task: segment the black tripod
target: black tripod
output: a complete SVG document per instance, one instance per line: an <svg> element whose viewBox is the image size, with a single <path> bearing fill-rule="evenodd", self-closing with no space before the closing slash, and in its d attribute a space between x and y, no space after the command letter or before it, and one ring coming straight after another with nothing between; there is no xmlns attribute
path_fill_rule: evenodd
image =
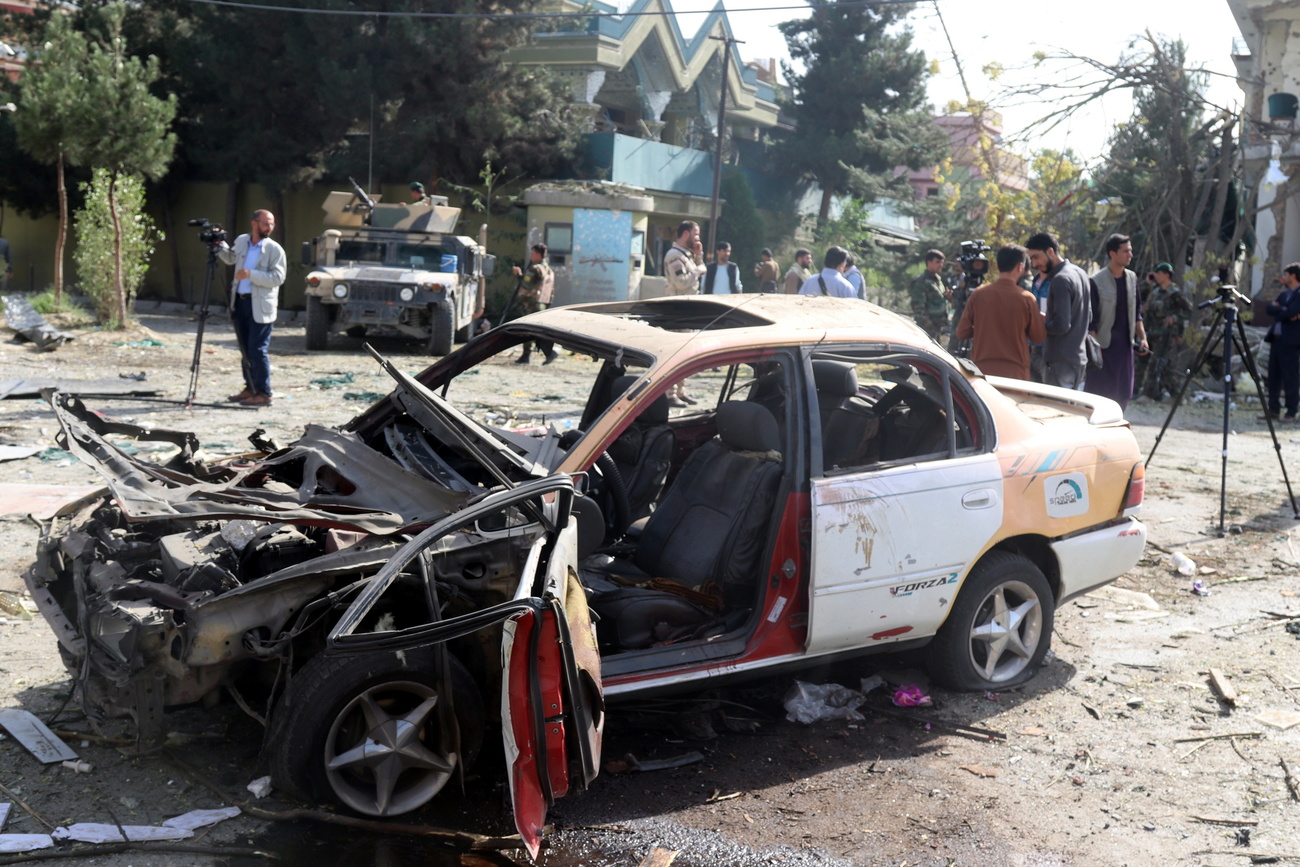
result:
<svg viewBox="0 0 1300 867"><path fill-rule="evenodd" d="M1200 370L1214 349L1223 345L1223 429L1219 520L1218 535L1225 535L1226 485L1231 406L1233 345L1236 346L1253 381L1262 407L1293 511L1293 517L1300 521L1300 511L1297 507L1274 426L1272 415L1268 409L1256 362L1247 342L1244 327L1238 315L1237 302L1251 303L1249 299L1237 292L1235 286L1220 285L1219 296L1198 304L1197 310L1215 305L1216 311L1205 342L1188 372L1173 401L1171 408L1147 458L1146 465L1150 465L1156 451L1178 408L1191 381Z"/></svg>
<svg viewBox="0 0 1300 867"><path fill-rule="evenodd" d="M205 267L205 274L200 306L197 316L196 340L190 369L191 375L184 405L189 407L194 405L201 360L201 350L209 311L211 290L217 261L217 246L209 244L208 255Z"/></svg>

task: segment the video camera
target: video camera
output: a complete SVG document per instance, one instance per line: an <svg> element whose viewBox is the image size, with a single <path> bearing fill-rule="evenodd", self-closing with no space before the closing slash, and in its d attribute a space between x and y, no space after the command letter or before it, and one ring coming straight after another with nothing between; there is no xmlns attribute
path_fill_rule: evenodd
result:
<svg viewBox="0 0 1300 867"><path fill-rule="evenodd" d="M989 260L985 254L991 250L990 246L982 239L961 242L958 260L963 271L966 288L973 289L983 284L989 270Z"/></svg>
<svg viewBox="0 0 1300 867"><path fill-rule="evenodd" d="M212 223L207 218L196 218L188 221L186 225L200 228L199 240L207 245L214 246L224 243L228 243L228 234L220 225Z"/></svg>

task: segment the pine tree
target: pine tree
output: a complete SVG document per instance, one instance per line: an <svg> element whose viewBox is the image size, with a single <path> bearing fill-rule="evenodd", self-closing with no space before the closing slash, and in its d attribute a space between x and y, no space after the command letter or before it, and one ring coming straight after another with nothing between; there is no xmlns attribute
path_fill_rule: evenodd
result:
<svg viewBox="0 0 1300 867"><path fill-rule="evenodd" d="M808 18L781 23L792 58L802 69L787 64L784 71L793 96L784 105L796 128L779 143L781 165L821 186L820 223L828 220L832 198L838 194L851 192L870 202L887 195L910 196L905 177L895 178L895 167L919 168L939 161L946 149L946 139L933 123L925 95L926 59L922 51L912 49L912 32L903 24L912 7L904 5L863 5L809 0L813 12Z"/></svg>

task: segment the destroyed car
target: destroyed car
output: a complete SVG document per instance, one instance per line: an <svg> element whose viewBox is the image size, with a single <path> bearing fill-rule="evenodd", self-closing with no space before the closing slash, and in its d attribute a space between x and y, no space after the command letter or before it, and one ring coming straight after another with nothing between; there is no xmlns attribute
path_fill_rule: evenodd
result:
<svg viewBox="0 0 1300 867"><path fill-rule="evenodd" d="M1027 681L1045 658L1058 605L1124 574L1144 552L1143 462L1117 404L1099 396L986 375L945 353L911 322L857 299L741 294L584 305L542 311L489 331L413 378L374 354L396 383L392 392L338 431L312 425L287 449L253 438L249 453L207 458L193 434L151 431L103 419L71 395L52 395L63 445L108 478L108 490L71 505L46 523L28 586L60 645L89 714L133 716L143 748L162 740L166 710L223 691L267 723L266 751L278 788L309 801L336 801L364 814L387 817L420 807L474 760L490 722L502 732L518 829L534 848L549 802L590 782L597 772L604 702L876 651L924 647L935 679L956 689L997 690ZM564 351L557 364L520 370L514 363L521 342L542 339ZM119 447L129 438L169 441L176 451L167 463L152 463ZM666 397L680 382L696 403L671 410Z"/></svg>

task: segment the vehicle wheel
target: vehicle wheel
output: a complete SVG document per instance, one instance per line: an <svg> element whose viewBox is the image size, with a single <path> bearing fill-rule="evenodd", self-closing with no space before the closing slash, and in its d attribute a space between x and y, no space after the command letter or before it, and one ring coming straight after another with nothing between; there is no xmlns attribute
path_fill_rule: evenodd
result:
<svg viewBox="0 0 1300 867"><path fill-rule="evenodd" d="M1035 674L1049 647L1053 623L1054 603L1049 584L1038 567L1023 557L1005 552L993 552L982 559L964 582L951 612L929 647L931 676L938 682L962 690L994 690L1022 684Z"/></svg>
<svg viewBox="0 0 1300 867"><path fill-rule="evenodd" d="M306 299L306 311L305 344L306 349L316 351L328 349L329 312L318 296L308 295Z"/></svg>
<svg viewBox="0 0 1300 867"><path fill-rule="evenodd" d="M446 355L452 351L455 327L453 310L449 301L441 301L430 306L430 332L426 345L427 353L431 355Z"/></svg>
<svg viewBox="0 0 1300 867"><path fill-rule="evenodd" d="M316 657L303 666L278 704L267 740L274 786L309 804L336 801L364 815L393 816L416 810L437 795L458 769L470 767L481 745L485 719L483 703L472 676L456 658L448 655L450 696L445 695L439 677L438 652L430 647L403 650ZM443 718L454 718L456 731L442 724ZM450 698L453 717L448 717L443 702Z"/></svg>

